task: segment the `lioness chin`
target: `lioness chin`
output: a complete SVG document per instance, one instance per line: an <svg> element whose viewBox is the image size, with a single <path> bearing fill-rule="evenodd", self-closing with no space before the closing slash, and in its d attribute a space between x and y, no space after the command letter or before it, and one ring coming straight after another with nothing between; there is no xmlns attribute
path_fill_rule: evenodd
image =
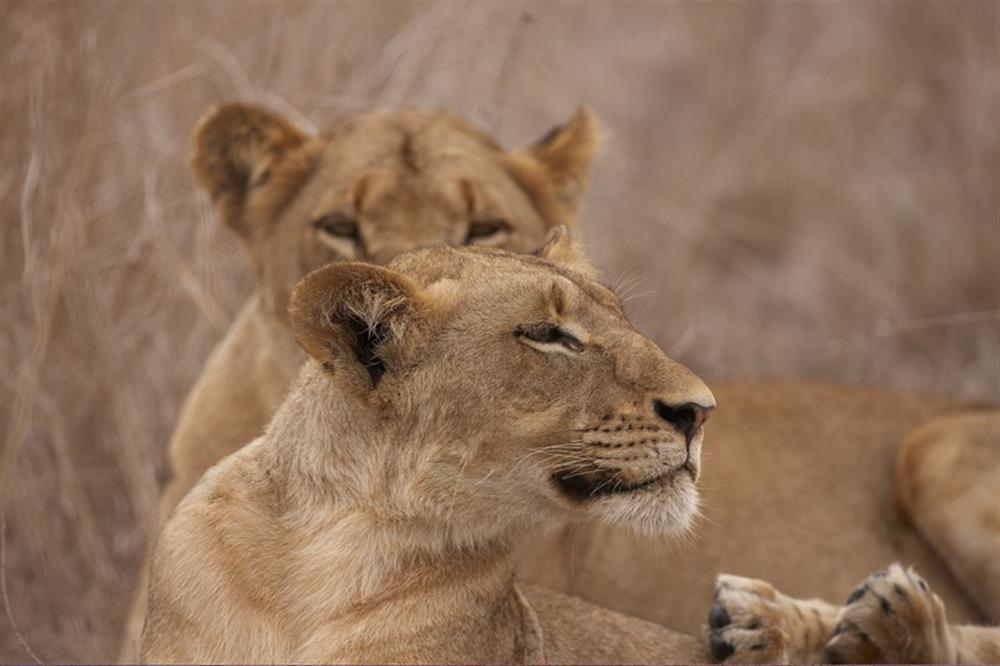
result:
<svg viewBox="0 0 1000 666"><path fill-rule="evenodd" d="M616 296L596 281L560 227L536 257L496 250L439 248L405 254L384 268L358 263L331 264L308 275L294 291L290 312L295 336L310 358L263 436L210 470L167 522L155 551L142 658L154 662L375 662L498 663L705 661L702 641L535 587L515 587L513 550L531 527L577 518L597 518L660 533L686 530L696 506L704 423L715 403L711 392L692 372L672 361L628 323Z"/></svg>

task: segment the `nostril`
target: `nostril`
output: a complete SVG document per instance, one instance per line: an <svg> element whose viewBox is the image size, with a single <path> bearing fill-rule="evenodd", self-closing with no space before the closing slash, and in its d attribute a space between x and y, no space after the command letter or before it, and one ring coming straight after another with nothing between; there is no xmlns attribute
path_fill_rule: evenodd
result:
<svg viewBox="0 0 1000 666"><path fill-rule="evenodd" d="M660 400L653 400L654 412L661 418L677 428L689 443L708 417L710 409L694 403L688 403L675 407L669 405Z"/></svg>

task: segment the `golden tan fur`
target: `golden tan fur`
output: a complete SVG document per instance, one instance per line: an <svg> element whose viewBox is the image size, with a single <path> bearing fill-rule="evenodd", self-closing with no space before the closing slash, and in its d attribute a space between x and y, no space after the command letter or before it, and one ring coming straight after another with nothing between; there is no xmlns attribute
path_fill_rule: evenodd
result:
<svg viewBox="0 0 1000 666"><path fill-rule="evenodd" d="M705 622L704 610L691 600L712 599L717 574L728 573L762 579L791 596L841 600L858 581L896 561L915 567L945 603L952 623L995 622L988 607L977 607L977 596L998 584L987 568L979 581L957 579L951 572L998 540L996 528L984 524L969 541L948 552L916 530L896 503L893 490L897 453L906 434L931 418L968 407L946 397L897 392L884 389L806 383L748 382L712 385L720 406L707 428L712 445L701 483L704 516L686 543L674 544L636 539L627 532L599 525L571 526L554 535L532 541L522 554L521 574L526 580L541 581L556 589L684 632L698 632ZM968 493L951 508L936 511L960 516L967 526L997 502L996 485L988 481L999 472L995 463L941 471L969 482Z"/></svg>
<svg viewBox="0 0 1000 666"><path fill-rule="evenodd" d="M244 240L258 275L257 289L211 357L184 404L168 450L172 477L164 492L160 508L161 523L209 466L257 437L283 398L303 359L288 326L286 310L291 287L310 270L331 261L356 260L383 263L405 250L434 245L486 244L524 253L538 247L548 229L557 224L572 224L599 136L594 118L584 109L529 149L505 153L493 139L459 119L442 112L405 111L368 113L342 120L321 137L312 137L264 108L229 103L207 112L195 131L192 162L198 179L215 203L219 217ZM133 657L143 614L145 579L142 575L128 624L121 657L126 661Z"/></svg>
<svg viewBox="0 0 1000 666"><path fill-rule="evenodd" d="M990 620L1000 624L1000 473L1000 410L980 409L939 418L910 433L900 448L896 468L896 495L909 520L942 557L951 571Z"/></svg>
<svg viewBox="0 0 1000 666"><path fill-rule="evenodd" d="M958 400L877 389L803 383L749 382L716 386L723 408L710 425L720 453L708 461L703 488L707 517L686 544L673 545L637 540L630 532L599 525L575 526L533 542L522 554L521 576L600 604L683 631L697 633L704 621L704 602L712 593L716 575L721 571L758 576L793 594L835 599L857 581L894 560L915 566L943 599L953 620L965 623L997 618L978 590L998 589L1000 578L987 578L985 585L972 584L962 575L982 547L967 539L949 548L931 532L947 530L941 519L922 521L910 511L917 533L893 503L894 460L903 437L930 418L966 407ZM224 361L213 358L190 399L174 439L188 442L227 441L231 447L251 440L279 401L301 357L281 318L245 314L224 345ZM577 193L573 185L584 180L585 168L546 189L540 158L523 153L506 161L521 183L530 183L537 210L547 210L538 197L550 194L548 205L559 207L560 198ZM191 450L209 453L203 458L193 455L195 473L172 484L163 503L168 508L219 454L209 445ZM980 515L960 501L948 509L936 508L938 514ZM853 544L829 557L833 540ZM264 362L257 362L258 349L271 345ZM594 142L584 141L583 157L589 158ZM265 286L278 271L262 272ZM269 247L266 252L290 252L286 247ZM246 367L256 369L252 382L247 380ZM265 288L254 299L265 301ZM547 164L561 164L550 155Z"/></svg>
<svg viewBox="0 0 1000 666"><path fill-rule="evenodd" d="M872 574L848 596L845 605L838 606L819 600L801 600L786 596L764 581L724 575L717 580L715 603L709 615L709 640L714 657L729 663L997 663L1000 659L1000 627L950 625L944 603L913 569L894 564L886 570Z"/></svg>
<svg viewBox="0 0 1000 666"><path fill-rule="evenodd" d="M519 663L704 661L702 641L532 586L514 586L514 548L532 527L587 517L658 533L685 531L695 511L704 420L715 401L704 383L631 328L615 295L581 271L565 231L557 229L537 258L497 250L436 248L403 255L384 268L358 263L332 264L305 277L292 298L291 321L298 340L311 357L263 436L211 469L166 524L154 557L142 657L153 662L406 662Z"/></svg>

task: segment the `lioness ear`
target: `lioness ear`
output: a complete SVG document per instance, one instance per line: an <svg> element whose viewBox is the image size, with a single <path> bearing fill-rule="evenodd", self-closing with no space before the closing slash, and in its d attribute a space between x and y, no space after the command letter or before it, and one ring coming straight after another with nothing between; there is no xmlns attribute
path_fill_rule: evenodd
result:
<svg viewBox="0 0 1000 666"><path fill-rule="evenodd" d="M572 238L567 228L562 225L558 225L549 231L542 245L535 254L555 264L582 274L591 279L597 279L598 274L589 261L578 244Z"/></svg>
<svg viewBox="0 0 1000 666"><path fill-rule="evenodd" d="M312 272L299 282L293 293L289 310L292 327L300 344L308 354L335 371L342 370L360 382L359 387L368 389L376 387L384 373L391 370L395 357L387 353L388 345L418 333L425 311L424 298L418 285L405 275L382 267L356 262L341 262L328 265Z"/></svg>
<svg viewBox="0 0 1000 666"><path fill-rule="evenodd" d="M211 109L200 119L194 131L192 163L200 184L212 197L225 224L244 234L248 231L245 213L246 199L252 189L269 181L276 166L305 144L309 138L307 134L281 117L259 107L240 103L228 103Z"/></svg>
<svg viewBox="0 0 1000 666"><path fill-rule="evenodd" d="M530 191L538 202L550 198L568 214L560 216L553 223L570 223L579 201L588 184L591 163L600 143L599 125L593 113L585 107L581 107L569 121L553 128L531 147L511 155L512 170L523 186ZM547 212L543 204L543 215Z"/></svg>

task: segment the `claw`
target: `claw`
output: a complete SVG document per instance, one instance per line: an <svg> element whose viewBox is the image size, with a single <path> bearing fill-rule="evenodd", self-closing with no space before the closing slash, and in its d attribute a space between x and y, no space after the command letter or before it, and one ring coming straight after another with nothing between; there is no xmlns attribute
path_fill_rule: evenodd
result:
<svg viewBox="0 0 1000 666"><path fill-rule="evenodd" d="M727 642L714 634L709 636L709 641L711 652L714 658L719 661L723 661L734 653L735 649L733 645Z"/></svg>
<svg viewBox="0 0 1000 666"><path fill-rule="evenodd" d="M845 605L849 605L857 601L863 597L867 589L867 585L862 585L854 590L847 599Z"/></svg>
<svg viewBox="0 0 1000 666"><path fill-rule="evenodd" d="M714 605L710 610L708 619L709 627L712 629L719 629L729 625L732 622L730 616L727 610L721 605Z"/></svg>

